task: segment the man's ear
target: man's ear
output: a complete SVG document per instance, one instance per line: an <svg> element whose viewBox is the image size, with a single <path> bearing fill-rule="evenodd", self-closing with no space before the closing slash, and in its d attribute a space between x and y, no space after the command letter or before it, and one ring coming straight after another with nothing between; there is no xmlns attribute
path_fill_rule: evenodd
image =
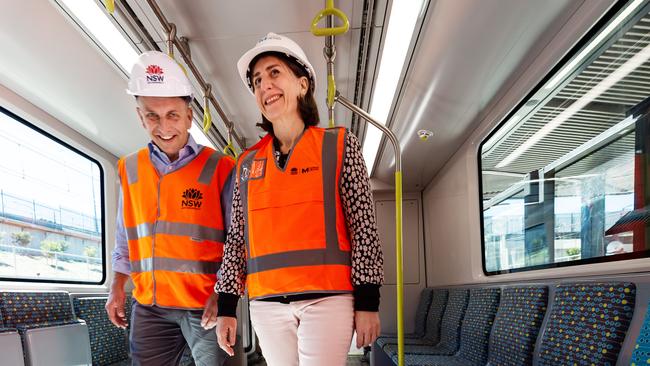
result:
<svg viewBox="0 0 650 366"><path fill-rule="evenodd" d="M188 127L188 131L191 128L193 120L193 110L189 104L187 108L188 109L188 113L187 111L189 124Z"/></svg>

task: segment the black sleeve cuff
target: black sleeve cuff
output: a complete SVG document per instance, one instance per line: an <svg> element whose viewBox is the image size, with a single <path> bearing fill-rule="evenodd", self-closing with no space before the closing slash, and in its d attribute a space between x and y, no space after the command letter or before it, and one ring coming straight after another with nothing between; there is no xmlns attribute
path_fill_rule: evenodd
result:
<svg viewBox="0 0 650 366"><path fill-rule="evenodd" d="M354 296L354 311L366 311L377 312L379 307L380 299L380 294L379 289L381 285L375 284L363 284L359 285L355 285L353 294Z"/></svg>
<svg viewBox="0 0 650 366"><path fill-rule="evenodd" d="M236 317L236 313L237 305L239 300L239 296L228 293L219 292L217 304L218 310L218 316Z"/></svg>

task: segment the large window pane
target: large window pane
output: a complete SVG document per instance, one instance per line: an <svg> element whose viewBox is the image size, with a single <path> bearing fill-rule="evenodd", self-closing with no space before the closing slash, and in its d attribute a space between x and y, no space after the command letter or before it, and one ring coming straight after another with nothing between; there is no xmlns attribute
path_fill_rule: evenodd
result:
<svg viewBox="0 0 650 366"><path fill-rule="evenodd" d="M102 173L99 164L94 160L46 134L30 126L8 112L0 108L0 279L68 282L101 283L104 277L102 220Z"/></svg>
<svg viewBox="0 0 650 366"><path fill-rule="evenodd" d="M484 261L486 273L491 274L520 270L646 257L650 252L650 235L646 235L650 223L646 223L650 204L650 86L650 16L648 3L631 2L610 18L599 33L593 34L556 73L529 95L504 123L481 144L480 153Z"/></svg>

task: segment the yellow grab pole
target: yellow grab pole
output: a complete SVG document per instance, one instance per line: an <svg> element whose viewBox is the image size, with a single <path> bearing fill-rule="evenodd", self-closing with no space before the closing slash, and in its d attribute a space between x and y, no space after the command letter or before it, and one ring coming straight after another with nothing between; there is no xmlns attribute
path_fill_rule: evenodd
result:
<svg viewBox="0 0 650 366"><path fill-rule="evenodd" d="M404 340L403 317L403 266L402 219L402 173L400 169L395 172L396 222L396 238L397 292L397 322L398 344L398 365L404 365Z"/></svg>
<svg viewBox="0 0 650 366"><path fill-rule="evenodd" d="M397 320L398 342L398 366L404 366L404 340L403 317L403 257L402 224L403 220L402 215L402 180L401 157L401 150L398 139L392 131L384 125L376 121L366 112L342 96L336 90L335 99L350 110L358 115L382 131L387 136L393 147L395 156L395 178L396 224L396 246L397 278Z"/></svg>

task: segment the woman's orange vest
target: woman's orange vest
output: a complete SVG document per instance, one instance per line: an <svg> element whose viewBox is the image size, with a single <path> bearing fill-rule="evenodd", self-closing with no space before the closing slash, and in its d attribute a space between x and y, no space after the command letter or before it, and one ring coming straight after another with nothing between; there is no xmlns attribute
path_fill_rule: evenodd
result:
<svg viewBox="0 0 650 366"><path fill-rule="evenodd" d="M225 237L220 198L222 188L234 165L233 160L205 146L200 153L186 165L169 174L159 175L150 159L149 149L145 148L119 160L118 167L122 187L124 220L128 241L131 276L135 286L133 295L139 304L184 309L202 309L213 290L217 272L221 264Z"/></svg>
<svg viewBox="0 0 650 366"><path fill-rule="evenodd" d="M284 295L311 293L343 293L352 291L351 272L350 240L339 193L339 186L343 159L346 130L342 128L324 129L310 126L304 132L289 156L284 170L278 167L274 158L272 137L268 135L244 154L238 162L237 177L244 207L247 262L247 282L249 297L255 299Z"/></svg>

